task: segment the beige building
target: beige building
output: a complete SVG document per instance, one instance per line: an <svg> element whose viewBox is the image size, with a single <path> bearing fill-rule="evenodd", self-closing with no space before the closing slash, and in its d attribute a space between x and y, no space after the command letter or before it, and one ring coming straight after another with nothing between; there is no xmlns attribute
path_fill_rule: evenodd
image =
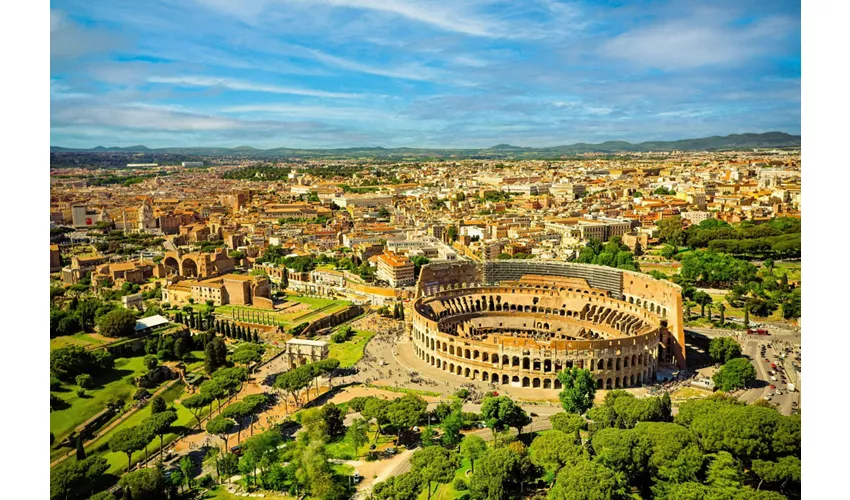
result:
<svg viewBox="0 0 850 500"><path fill-rule="evenodd" d="M400 287L413 285L415 283L414 272L414 265L408 258L391 252L386 252L378 256L377 261L377 278L387 282L393 287Z"/></svg>

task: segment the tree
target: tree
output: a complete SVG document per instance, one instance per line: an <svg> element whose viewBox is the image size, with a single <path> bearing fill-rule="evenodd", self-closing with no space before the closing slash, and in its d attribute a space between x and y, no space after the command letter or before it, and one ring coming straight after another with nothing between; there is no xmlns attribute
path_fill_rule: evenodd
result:
<svg viewBox="0 0 850 500"><path fill-rule="evenodd" d="M91 375L87 374L80 374L75 377L76 384L80 387L84 389L88 389L92 388L93 384Z"/></svg>
<svg viewBox="0 0 850 500"><path fill-rule="evenodd" d="M706 482L709 486L726 489L736 489L742 487L744 476L743 471L738 461L729 452L723 451L719 451L709 465L706 478Z"/></svg>
<svg viewBox="0 0 850 500"><path fill-rule="evenodd" d="M179 462L179 467L186 482L190 488L193 486L192 483L194 464L190 455L185 455Z"/></svg>
<svg viewBox="0 0 850 500"><path fill-rule="evenodd" d="M299 395L301 391L309 386L313 379L309 365L305 365L277 375L274 384L275 387L282 390L289 397L293 398L297 406L300 406L300 402Z"/></svg>
<svg viewBox="0 0 850 500"><path fill-rule="evenodd" d="M459 408L442 420L442 427L443 433L441 440L443 445L449 447L453 447L460 443L463 437L460 432L464 424L462 413Z"/></svg>
<svg viewBox="0 0 850 500"><path fill-rule="evenodd" d="M752 465L752 470L759 479L759 483L756 489L760 490L763 483L766 483L778 486L779 491L783 491L788 483L799 483L801 480L801 462L799 458L792 456L781 457L778 461L753 460Z"/></svg>
<svg viewBox="0 0 850 500"><path fill-rule="evenodd" d="M329 403L321 407L321 416L325 423L328 437L332 439L339 436L342 436L346 431L344 423L344 416L338 407L332 403Z"/></svg>
<svg viewBox="0 0 850 500"><path fill-rule="evenodd" d="M475 473L475 461L484 454L487 449L486 443L481 437L471 434L464 437L460 445L460 452L463 457L470 460L471 472Z"/></svg>
<svg viewBox="0 0 850 500"><path fill-rule="evenodd" d="M230 419L232 419L236 421L238 428L238 443L241 444L241 433L242 423L246 417L253 415L253 409L252 405L247 405L240 401L229 405L222 411L220 416Z"/></svg>
<svg viewBox="0 0 850 500"><path fill-rule="evenodd" d="M537 466L541 467L554 476L563 467L569 464L574 465L578 462L589 458L585 449L580 444L576 444L572 436L557 430L553 430L534 438L529 449L531 462Z"/></svg>
<svg viewBox="0 0 850 500"><path fill-rule="evenodd" d="M582 414L592 407L595 395L596 385L594 380L589 370L570 367L558 374L558 378L564 388L559 394L559 398L563 407L567 413L571 413Z"/></svg>
<svg viewBox="0 0 850 500"><path fill-rule="evenodd" d="M248 411L249 420L250 422L251 434L253 437L253 428L254 418L257 413L261 412L270 399L264 394L252 394L244 397L242 401Z"/></svg>
<svg viewBox="0 0 850 500"><path fill-rule="evenodd" d="M354 446L355 450L359 450L364 445L368 442L368 421L363 418L358 418L353 421L346 431L344 438Z"/></svg>
<svg viewBox="0 0 850 500"><path fill-rule="evenodd" d="M411 462L413 469L419 473L425 482L428 489L427 499L430 500L431 494L431 483L434 482L444 484L448 483L454 478L455 472L458 466L457 456L444 448L436 446L431 446L415 452L411 458Z"/></svg>
<svg viewBox="0 0 850 500"><path fill-rule="evenodd" d="M221 411L221 400L227 396L229 392L229 388L227 383L220 379L214 379L203 381L199 387L200 393L208 395L211 398L210 403L210 415L212 415L212 400L215 400L218 404L219 414Z"/></svg>
<svg viewBox="0 0 850 500"><path fill-rule="evenodd" d="M683 222L680 216L662 218L657 224L659 231L659 239L664 242L671 244L675 246L680 246L684 245L685 231L684 232Z"/></svg>
<svg viewBox="0 0 850 500"><path fill-rule="evenodd" d="M127 337L135 334L136 316L132 311L125 309L116 309L108 313L101 318L98 323L99 333L107 337Z"/></svg>
<svg viewBox="0 0 850 500"><path fill-rule="evenodd" d="M685 301L684 305L683 306L684 311L685 319L690 320L691 318L691 312L694 305L694 303L690 301Z"/></svg>
<svg viewBox="0 0 850 500"><path fill-rule="evenodd" d="M401 432L406 430L418 423L424 414L427 408L427 403L418 396L410 394L392 401L386 411L386 415L389 423L396 429L397 435L400 440Z"/></svg>
<svg viewBox="0 0 850 500"><path fill-rule="evenodd" d="M390 477L386 480L375 485L373 492L374 500L416 500L422 487L422 477L417 471L410 471L398 476Z"/></svg>
<svg viewBox="0 0 850 500"><path fill-rule="evenodd" d="M79 461L85 460L86 456L83 444L83 435L81 434L77 436L76 445L76 459Z"/></svg>
<svg viewBox="0 0 850 500"><path fill-rule="evenodd" d="M725 324L725 313L726 307L724 303L720 303L718 306L718 310L720 315L720 323L721 325Z"/></svg>
<svg viewBox="0 0 850 500"><path fill-rule="evenodd" d="M192 412L197 421L199 426L201 425L201 419L200 414L206 406L211 405L213 398L208 394L199 392L182 400L181 404Z"/></svg>
<svg viewBox="0 0 850 500"><path fill-rule="evenodd" d="M481 415L491 429L495 438L497 432L503 431L509 427L515 427L519 430L530 422L530 419L522 408L518 406L509 398L504 396L485 398L481 408Z"/></svg>
<svg viewBox="0 0 850 500"><path fill-rule="evenodd" d="M154 415L166 411L167 406L164 400L161 395L156 395L151 401L151 414Z"/></svg>
<svg viewBox="0 0 850 500"><path fill-rule="evenodd" d="M136 451L143 449L149 440L146 432L142 432L142 429L138 426L118 430L110 439L108 445L110 451L118 453L119 452L127 454L128 461L127 472L129 472L132 462L132 454Z"/></svg>
<svg viewBox="0 0 850 500"><path fill-rule="evenodd" d="M161 462L163 453L164 441L164 435L172 430L171 426L178 418L175 411L164 411L162 412L154 413L144 421L145 422L152 434L159 437L160 441L159 457Z"/></svg>
<svg viewBox="0 0 850 500"><path fill-rule="evenodd" d="M727 392L747 387L756 379L756 371L750 361L744 358L736 358L727 362L714 374L713 379L716 386L722 391Z"/></svg>
<svg viewBox="0 0 850 500"><path fill-rule="evenodd" d="M730 337L716 337L711 340L709 346L709 354L714 361L721 363L725 363L733 359L741 356L741 348L737 341Z"/></svg>
<svg viewBox="0 0 850 500"><path fill-rule="evenodd" d="M585 430L587 427L587 422L582 416L575 413L558 413L550 416L549 419L553 429L560 431L570 436L574 435L581 430Z"/></svg>
<svg viewBox="0 0 850 500"><path fill-rule="evenodd" d="M518 497L520 488L523 466L521 457L510 448L495 448L487 451L479 460L479 467L471 476L469 484L471 498L478 500L505 500Z"/></svg>
<svg viewBox="0 0 850 500"><path fill-rule="evenodd" d="M625 485L621 476L598 462L583 460L573 466L564 468L558 473L556 481L549 494L549 500L615 500L627 498L625 491Z"/></svg>
<svg viewBox="0 0 850 500"><path fill-rule="evenodd" d="M88 498L101 480L103 475L109 468L109 464L104 458L97 456L90 456L83 460L66 460L50 470L50 500L72 500Z"/></svg>
<svg viewBox="0 0 850 500"><path fill-rule="evenodd" d="M228 433L230 428L235 425L234 421L221 415L220 415L208 421L206 428L208 433L218 436L224 443L224 449L226 453L229 450L228 445Z"/></svg>
<svg viewBox="0 0 850 500"><path fill-rule="evenodd" d="M701 291L697 291L694 295L694 300L699 306L700 304L701 310L700 317L705 317L705 311L706 305L711 304L713 301L712 297L708 294Z"/></svg>

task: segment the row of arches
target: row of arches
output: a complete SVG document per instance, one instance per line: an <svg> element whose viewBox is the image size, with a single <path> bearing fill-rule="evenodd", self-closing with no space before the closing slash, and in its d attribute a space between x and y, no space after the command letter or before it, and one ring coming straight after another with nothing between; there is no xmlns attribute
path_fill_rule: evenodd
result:
<svg viewBox="0 0 850 500"><path fill-rule="evenodd" d="M544 389L554 389L558 390L562 388L561 382L556 378L547 378L524 376L479 370L444 360L431 354L418 350L417 354L427 363L440 370L473 380L478 380L492 384L511 385L527 388ZM638 387L651 380L654 375L655 371L648 367L640 372L627 375L605 378L601 377L596 379L596 385L598 389L614 389Z"/></svg>
<svg viewBox="0 0 850 500"><path fill-rule="evenodd" d="M667 308L657 304L646 299L636 298L632 296L627 297L629 303L645 309L649 311L662 317L667 317Z"/></svg>
<svg viewBox="0 0 850 500"><path fill-rule="evenodd" d="M586 303L581 310L566 309L566 304L561 308L543 307L536 304L538 298L534 296L534 304L516 304L501 300L501 295L483 295L476 297L467 295L439 300L440 310L436 314L430 304L428 308L437 321L459 315L481 312L518 312L549 315L557 317L573 318L598 324L608 325L625 334L634 335L648 325L639 317L631 314L627 311L607 305ZM549 330L548 323L545 329Z"/></svg>
<svg viewBox="0 0 850 500"><path fill-rule="evenodd" d="M423 337L421 332L415 332L415 339L421 342L424 338L425 348L432 351L440 352L446 355L477 362L493 364L496 368L515 368L546 373L551 372L559 372L564 369L573 367L598 371L624 371L632 367L651 365L652 353L648 352L622 355L610 358L604 358L584 360L539 359L526 356L509 356L505 354L501 355L473 348L458 346L432 338Z"/></svg>

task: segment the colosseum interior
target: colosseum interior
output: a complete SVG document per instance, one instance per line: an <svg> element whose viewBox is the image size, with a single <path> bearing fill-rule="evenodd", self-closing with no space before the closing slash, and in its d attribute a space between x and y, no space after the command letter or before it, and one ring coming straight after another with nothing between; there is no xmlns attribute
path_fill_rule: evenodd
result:
<svg viewBox="0 0 850 500"><path fill-rule="evenodd" d="M561 389L557 374L567 367L589 368L600 389L637 387L654 379L660 363L685 367L680 290L676 284L654 279L647 275L598 266L532 260L528 261L495 261L482 264L464 263L430 264L422 269L417 288L418 296L413 303L412 336L416 355L426 363L440 370L466 378L501 385L534 389Z"/></svg>

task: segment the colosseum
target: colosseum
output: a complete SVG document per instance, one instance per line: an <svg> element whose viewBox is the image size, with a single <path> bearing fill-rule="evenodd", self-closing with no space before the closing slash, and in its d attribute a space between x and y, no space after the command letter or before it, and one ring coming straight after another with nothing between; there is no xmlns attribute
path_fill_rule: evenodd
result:
<svg viewBox="0 0 850 500"><path fill-rule="evenodd" d="M506 260L481 263L437 263L423 267L417 285L417 296L412 305L412 338L416 355L427 364L458 376L500 385L538 389L561 389L557 374L567 367L589 368L600 389L635 387L653 381L659 366L686 367L680 286L643 274L606 267L541 260Z"/></svg>

